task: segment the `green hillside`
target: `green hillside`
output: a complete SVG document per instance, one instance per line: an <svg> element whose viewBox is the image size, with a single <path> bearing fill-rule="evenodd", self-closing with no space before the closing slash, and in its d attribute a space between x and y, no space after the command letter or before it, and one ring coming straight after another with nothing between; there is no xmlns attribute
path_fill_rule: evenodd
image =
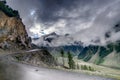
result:
<svg viewBox="0 0 120 80"><path fill-rule="evenodd" d="M105 46L96 46L92 45L91 47L91 45L87 47L84 48L81 52L78 57L78 59L81 59L87 62L90 62L98 65L102 65L110 67L120 68L120 62L119 64L120 58L120 41L119 41L115 43L111 43Z"/></svg>

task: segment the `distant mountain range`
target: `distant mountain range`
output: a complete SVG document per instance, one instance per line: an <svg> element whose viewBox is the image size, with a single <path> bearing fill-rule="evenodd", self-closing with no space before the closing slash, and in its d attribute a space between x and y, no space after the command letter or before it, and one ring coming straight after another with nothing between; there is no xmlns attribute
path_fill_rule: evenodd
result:
<svg viewBox="0 0 120 80"><path fill-rule="evenodd" d="M39 38L33 38L33 43L41 47L54 47L63 46L68 45L66 46L71 45L82 45L82 42L78 41L74 41L73 38L74 37L72 37L68 34L63 35L59 35L54 32L43 36Z"/></svg>
<svg viewBox="0 0 120 80"><path fill-rule="evenodd" d="M118 42L107 44L109 45L103 46L95 46L91 45L86 47L82 50L78 56L78 58L83 60L89 62L96 64L107 66L112 67L120 68L120 61L119 63L120 59L120 41L116 41Z"/></svg>
<svg viewBox="0 0 120 80"><path fill-rule="evenodd" d="M63 49L66 54L69 50L73 55L77 56L75 55L78 55L83 48L83 46L82 42L78 41L77 43L77 41L73 41L73 38L68 34L63 35L59 35L54 32L52 33L51 33L47 35L45 35L39 38L33 38L33 43L40 47L43 47L48 49L51 53L55 55L60 53L61 49L62 51Z"/></svg>
<svg viewBox="0 0 120 80"><path fill-rule="evenodd" d="M59 35L54 32L53 33L43 36L42 37L38 39L34 39L33 42L34 43L40 47L42 47L47 48L50 53L54 55L57 55L61 53L59 52L63 49L66 54L69 50L74 56L78 56L78 59L80 59L84 61L100 65L108 66L111 67L120 68L120 41L114 42L115 43L110 43L105 46L94 45L84 46L83 47L83 43L79 41L80 42L75 41L71 41L73 40L71 36L69 34L63 35Z"/></svg>

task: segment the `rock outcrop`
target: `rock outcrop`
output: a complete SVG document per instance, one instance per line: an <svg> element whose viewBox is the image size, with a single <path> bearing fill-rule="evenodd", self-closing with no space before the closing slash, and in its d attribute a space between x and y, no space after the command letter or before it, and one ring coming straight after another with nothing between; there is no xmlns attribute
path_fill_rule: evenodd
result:
<svg viewBox="0 0 120 80"><path fill-rule="evenodd" d="M41 50L37 49L39 50L25 52L12 54L8 56L7 55L7 59L10 59L9 62L10 60L19 62L31 65L37 66L52 67L57 66L56 62L54 58L47 50L42 50L44 49Z"/></svg>
<svg viewBox="0 0 120 80"><path fill-rule="evenodd" d="M17 17L10 17L7 15L1 10L0 11L0 48L3 49L19 49L17 48L21 49L31 47L30 42L31 44L31 39L32 38L28 37L28 35L25 29L25 26L22 22L21 18Z"/></svg>

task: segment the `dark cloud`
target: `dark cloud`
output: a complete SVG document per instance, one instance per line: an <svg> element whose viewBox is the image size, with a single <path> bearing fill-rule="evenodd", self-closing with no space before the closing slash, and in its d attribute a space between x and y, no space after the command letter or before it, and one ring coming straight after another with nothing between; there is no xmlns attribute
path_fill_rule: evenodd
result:
<svg viewBox="0 0 120 80"><path fill-rule="evenodd" d="M108 0L101 0L103 1L97 0L34 0L36 1L30 0L8 0L8 4L14 8L19 10L20 13L22 17L24 17L30 13L30 10L34 9L35 11L36 9L36 14L38 22L39 21L46 22L50 22L55 21L61 18L65 18L68 19L72 17L68 17L64 16L66 15L75 9L78 9L82 11L84 8L85 7L92 7L92 11L91 9L85 10L87 11L79 14L84 14L78 17L80 17L85 18L91 16L91 14L94 14L90 12L93 11L95 11L103 5L109 2L106 1ZM69 12L67 13L62 14L64 15L59 15L59 13L58 12L62 10L66 12Z"/></svg>
<svg viewBox="0 0 120 80"><path fill-rule="evenodd" d="M46 33L56 32L60 34L67 34L67 33L71 34L74 38L74 39L78 41L82 41L87 44L96 43L104 44L108 41L115 41L119 39L120 33L118 30L116 34L115 30L113 28L120 20L119 15L120 17L120 1L118 0L33 0L7 0L8 4L9 5L13 8L19 10L21 16L27 28L29 35L37 34L41 35L42 32ZM110 33L110 34L108 33L109 31Z"/></svg>
<svg viewBox="0 0 120 80"><path fill-rule="evenodd" d="M40 1L42 5L42 9L40 10L38 10L37 14L39 15L38 20L40 19L41 21L46 22L52 22L56 21L60 19L68 19L66 20L70 19L74 19L78 18L78 19L82 18L84 19L88 18L87 19L91 16L92 18L92 15L96 15L94 14L96 13L98 8L103 8L101 7L105 4L106 6L106 3L109 3L105 0L102 1L102 2L98 0L40 0ZM80 15L76 17L73 18L72 16L66 16L73 11L74 10L76 10L74 9L79 10L76 12L80 14ZM86 8L90 8L89 9L85 9L87 10L85 11L82 10ZM60 16L60 12L62 13ZM78 12L81 11L81 13Z"/></svg>
<svg viewBox="0 0 120 80"><path fill-rule="evenodd" d="M69 12L70 12L74 9L78 7L80 4L82 8L82 5L85 5L87 1L89 4L90 0L83 0L85 1L81 0L41 0L42 6L43 4L42 13L41 14L37 13L41 16L39 18L44 22L46 22L51 21L49 22L54 21L55 21L61 18L67 18L65 16L61 15L58 14L59 11L63 10Z"/></svg>

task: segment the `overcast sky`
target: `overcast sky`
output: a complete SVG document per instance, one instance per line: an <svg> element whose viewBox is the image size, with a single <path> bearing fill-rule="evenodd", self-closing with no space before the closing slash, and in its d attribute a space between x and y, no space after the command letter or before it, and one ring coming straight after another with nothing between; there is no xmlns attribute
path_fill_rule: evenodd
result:
<svg viewBox="0 0 120 80"><path fill-rule="evenodd" d="M37 34L40 36L46 34L48 34L52 32L56 32L58 34L63 35L68 33L77 41L81 41L85 43L86 44L106 44L106 42L113 42L117 40L120 40L120 30L116 31L114 26L120 22L120 0L7 0L9 6L10 5L13 9L17 9L18 10L23 21L30 36ZM117 29L120 29L120 26L118 26ZM105 35L106 33L106 37Z"/></svg>

